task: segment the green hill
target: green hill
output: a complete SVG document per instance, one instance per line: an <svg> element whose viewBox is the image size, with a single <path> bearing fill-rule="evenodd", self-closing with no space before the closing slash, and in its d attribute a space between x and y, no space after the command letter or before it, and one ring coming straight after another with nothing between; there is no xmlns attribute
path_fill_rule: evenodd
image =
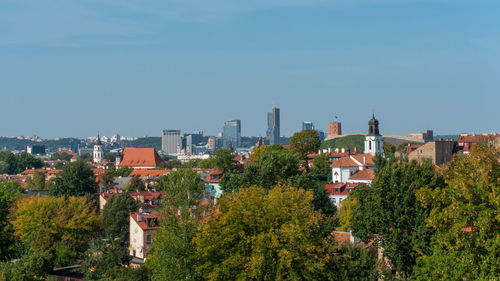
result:
<svg viewBox="0 0 500 281"><path fill-rule="evenodd" d="M330 147L333 149L337 148L341 149L342 148L349 149L353 152L355 147L356 147L358 151L364 151L364 146L365 136L363 135L347 135L349 136L340 137L333 139L325 141L323 141L320 148L323 149Z"/></svg>

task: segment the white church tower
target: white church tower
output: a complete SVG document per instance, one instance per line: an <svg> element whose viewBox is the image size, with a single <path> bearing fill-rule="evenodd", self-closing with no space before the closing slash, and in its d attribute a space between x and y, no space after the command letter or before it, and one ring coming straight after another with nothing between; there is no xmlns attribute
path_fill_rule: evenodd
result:
<svg viewBox="0 0 500 281"><path fill-rule="evenodd" d="M98 133L97 141L95 145L94 144L93 155L93 162L96 163L102 163L103 157L103 146Z"/></svg>
<svg viewBox="0 0 500 281"><path fill-rule="evenodd" d="M365 148L364 152L369 153L375 156L376 154L380 154L384 157L384 150L382 137L379 133L379 126L378 128L379 123L377 119L376 120L374 115L373 115L371 120L369 120L369 131L366 137L365 142Z"/></svg>

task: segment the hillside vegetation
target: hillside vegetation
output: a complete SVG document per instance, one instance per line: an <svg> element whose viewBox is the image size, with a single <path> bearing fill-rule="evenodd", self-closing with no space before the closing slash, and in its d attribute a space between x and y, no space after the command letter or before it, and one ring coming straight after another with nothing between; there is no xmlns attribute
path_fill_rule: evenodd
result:
<svg viewBox="0 0 500 281"><path fill-rule="evenodd" d="M340 148L351 149L352 152L356 146L358 151L364 151L364 146L365 136L363 135L349 135L347 136L341 137L325 141L324 140L321 144L320 149L325 149L329 147L333 149L337 148L342 149Z"/></svg>

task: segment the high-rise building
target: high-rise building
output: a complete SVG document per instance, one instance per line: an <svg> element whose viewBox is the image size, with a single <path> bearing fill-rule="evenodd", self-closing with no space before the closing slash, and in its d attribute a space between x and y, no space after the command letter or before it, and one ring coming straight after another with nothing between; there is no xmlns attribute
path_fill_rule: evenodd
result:
<svg viewBox="0 0 500 281"><path fill-rule="evenodd" d="M270 144L271 145L280 143L280 109L273 106L272 111L267 114L267 118L268 128L266 134L268 140Z"/></svg>
<svg viewBox="0 0 500 281"><path fill-rule="evenodd" d="M164 154L174 155L178 154L182 144L181 135L181 131L179 130L163 130L162 133L162 150Z"/></svg>
<svg viewBox="0 0 500 281"><path fill-rule="evenodd" d="M229 149L235 149L241 146L241 120L230 120L232 121L227 121L224 123L223 136L224 148Z"/></svg>
<svg viewBox="0 0 500 281"><path fill-rule="evenodd" d="M315 130L315 128L313 122L303 122L302 125L302 130Z"/></svg>

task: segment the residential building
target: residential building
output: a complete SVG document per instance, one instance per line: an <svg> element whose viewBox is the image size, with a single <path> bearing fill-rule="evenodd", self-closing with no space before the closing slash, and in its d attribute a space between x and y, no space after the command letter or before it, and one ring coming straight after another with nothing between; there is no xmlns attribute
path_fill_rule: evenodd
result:
<svg viewBox="0 0 500 281"><path fill-rule="evenodd" d="M145 262L146 258L153 249L153 238L156 233L160 227L159 220L159 216L155 214L146 212L140 212L130 214L130 230L129 253L134 259L135 257L135 262L141 263Z"/></svg>
<svg viewBox="0 0 500 281"><path fill-rule="evenodd" d="M223 192L220 186L220 182L224 176L223 171L213 170L208 175L204 180L205 184L205 191L208 196L216 203L218 199L222 196Z"/></svg>
<svg viewBox="0 0 500 281"><path fill-rule="evenodd" d="M432 130L426 130L422 133L410 133L409 132L408 137L413 138L420 139L426 142L432 141L434 139L433 132Z"/></svg>
<svg viewBox="0 0 500 281"><path fill-rule="evenodd" d="M495 133L491 134L469 134L463 133L457 138L458 150L459 150L466 154L475 146L479 143L491 143L497 147L500 147L499 142L500 144L500 134Z"/></svg>
<svg viewBox="0 0 500 281"><path fill-rule="evenodd" d="M163 130L162 133L162 151L164 154L173 155L177 155L180 150L182 145L181 132L180 130Z"/></svg>
<svg viewBox="0 0 500 281"><path fill-rule="evenodd" d="M452 156L454 152L455 148L455 141L451 140L440 140L436 141L432 141L422 145L415 147L415 145L408 147L408 152L407 156L410 161L413 160L420 162L425 159L429 160L435 165L439 166L447 163L452 160Z"/></svg>
<svg viewBox="0 0 500 281"><path fill-rule="evenodd" d="M241 120L232 120L230 121L226 121L224 124L223 132L223 136L224 148L233 150L241 146Z"/></svg>
<svg viewBox="0 0 500 281"><path fill-rule="evenodd" d="M158 154L154 148L124 148L121 156L121 160L118 167L127 167L137 169L153 169L161 166L164 162Z"/></svg>
<svg viewBox="0 0 500 281"><path fill-rule="evenodd" d="M280 144L280 109L273 106L271 112L268 112L267 116L267 120L268 128L266 134L268 140L270 145L279 144Z"/></svg>
<svg viewBox="0 0 500 281"><path fill-rule="evenodd" d="M315 126L314 126L313 122L303 122L302 125L302 130L315 130Z"/></svg>
<svg viewBox="0 0 500 281"><path fill-rule="evenodd" d="M370 119L368 123L369 127L369 131L365 139L365 153L369 153L373 155L374 157L377 153L378 154L384 155L384 149L382 137L379 133L379 122L375 117L373 114L372 119Z"/></svg>
<svg viewBox="0 0 500 281"><path fill-rule="evenodd" d="M337 208L340 208L342 201L346 199L351 192L360 184L358 183L347 183L337 182L339 183L330 184L326 184L325 186L325 190L331 201L335 204Z"/></svg>

